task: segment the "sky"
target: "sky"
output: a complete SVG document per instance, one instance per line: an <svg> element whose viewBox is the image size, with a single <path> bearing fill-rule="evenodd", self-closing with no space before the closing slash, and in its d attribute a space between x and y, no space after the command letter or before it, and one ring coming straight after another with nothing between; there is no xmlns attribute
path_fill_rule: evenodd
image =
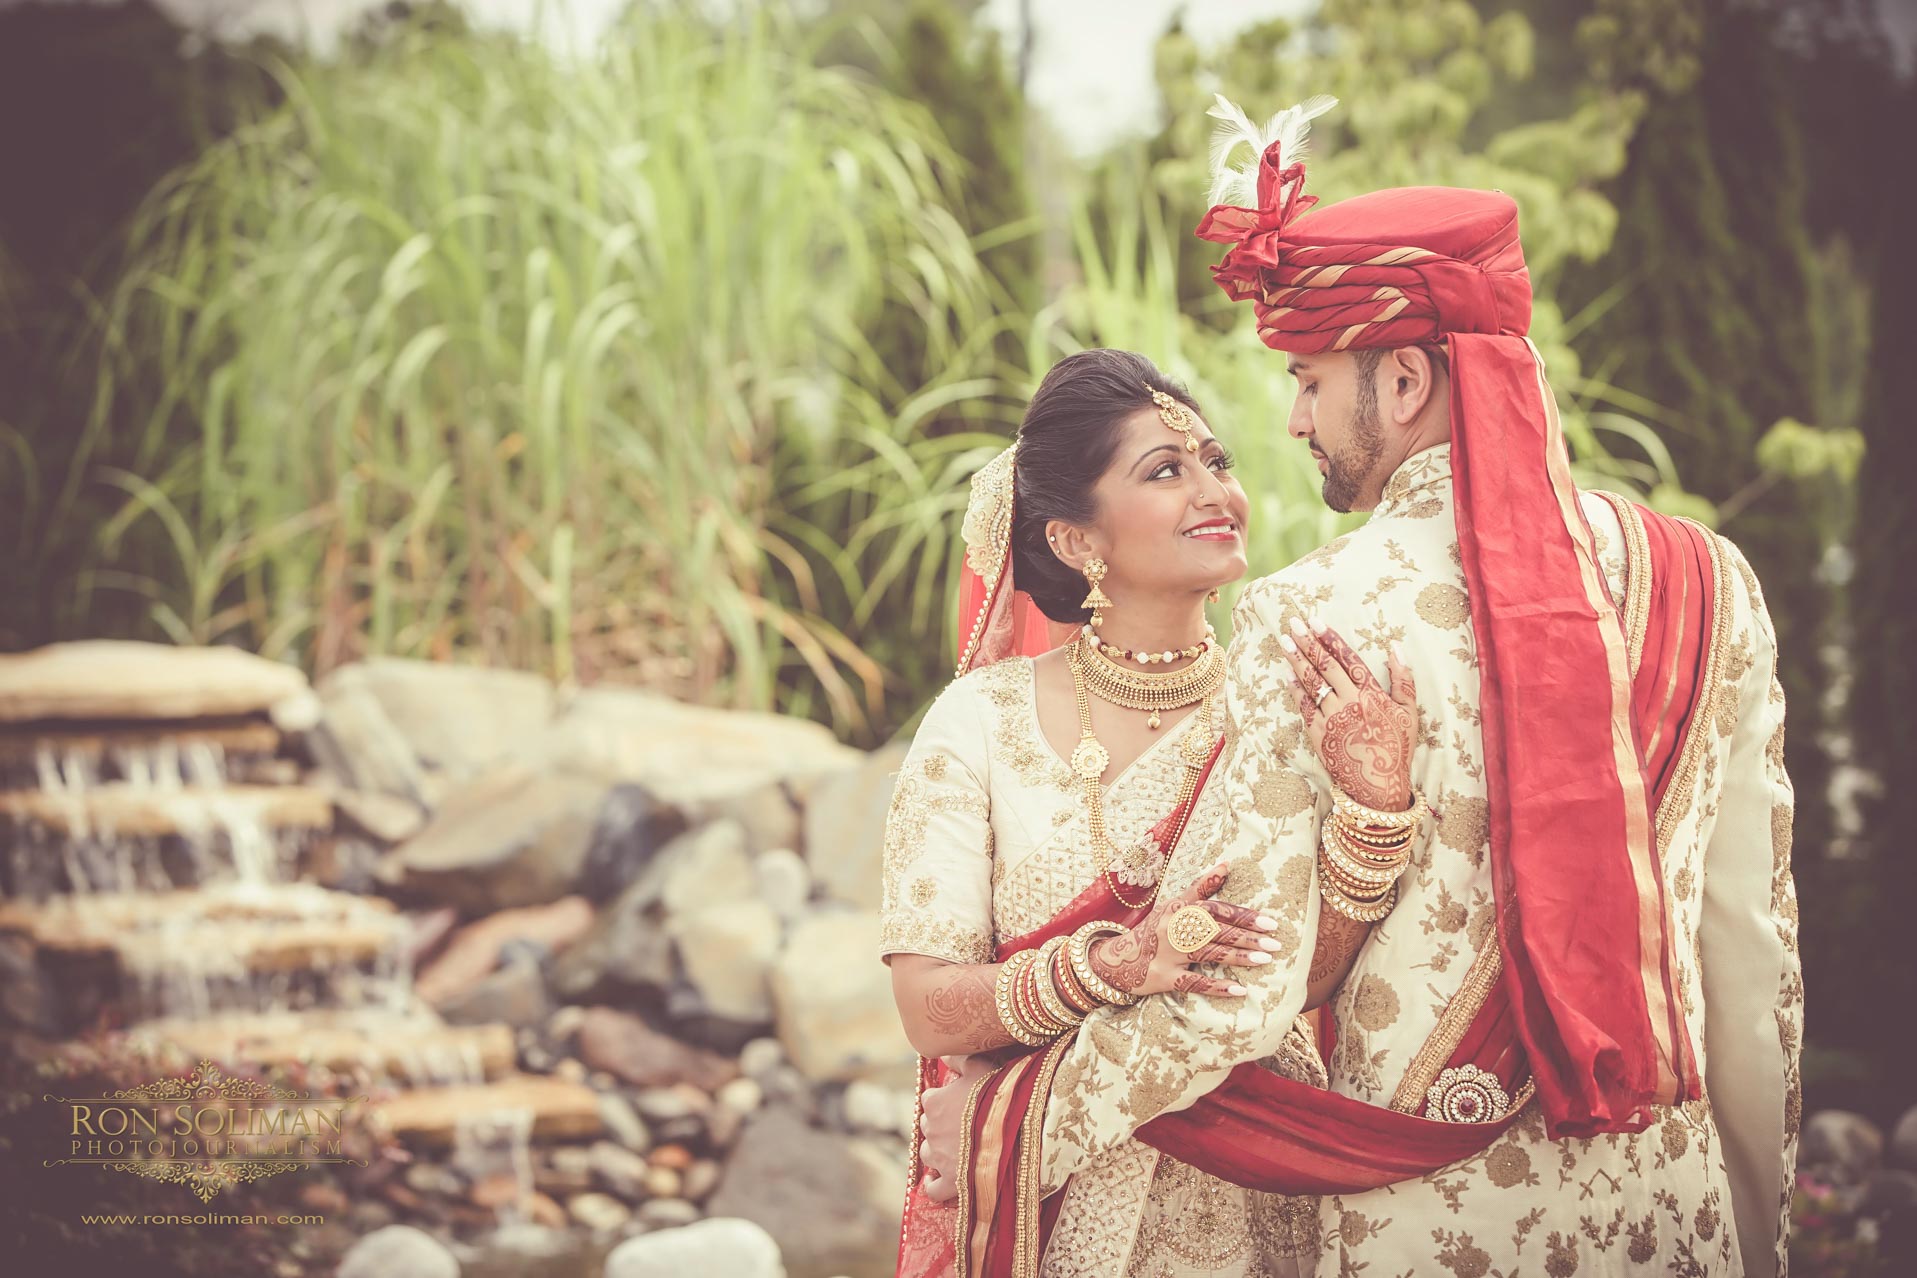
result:
<svg viewBox="0 0 1917 1278"><path fill-rule="evenodd" d="M1154 132L1160 107L1152 81L1152 48L1176 11L1183 11L1187 30L1207 48L1257 20L1309 11L1316 0L1028 0L1035 27L1029 91L1074 152L1091 153L1128 134ZM254 34L306 37L323 50L367 11L383 6L384 0L153 0L180 23L209 34L239 38ZM561 46L588 47L630 0L460 0L480 23L520 30L539 29ZM1917 0L1875 0L1907 68L1917 47ZM983 0L984 18L1010 37L1016 33L1022 0ZM69 4L101 0L52 0Z"/></svg>

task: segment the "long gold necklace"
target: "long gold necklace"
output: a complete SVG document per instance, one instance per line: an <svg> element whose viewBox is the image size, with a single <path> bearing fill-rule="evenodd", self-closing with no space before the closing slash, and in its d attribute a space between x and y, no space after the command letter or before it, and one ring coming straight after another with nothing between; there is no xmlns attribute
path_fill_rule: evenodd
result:
<svg viewBox="0 0 1917 1278"><path fill-rule="evenodd" d="M1225 667L1223 652L1214 645L1206 648L1190 665L1167 673L1137 671L1117 664L1097 648L1081 640L1072 646L1083 653L1084 676L1092 693L1103 700L1123 708L1149 711L1148 727L1155 731L1161 724L1161 712L1196 704L1211 696L1224 683Z"/></svg>
<svg viewBox="0 0 1917 1278"><path fill-rule="evenodd" d="M1103 876L1114 897L1129 909L1146 909L1154 902L1164 875L1162 863L1149 895L1142 901L1132 901L1124 896L1112 871L1112 854L1118 850L1107 835L1101 779L1111 760L1108 751L1094 735L1090 714L1087 645L1076 641L1067 647L1067 661L1073 677L1074 694L1081 735L1070 759L1070 767L1083 792L1088 811L1088 826ZM1178 742L1184 768L1176 811L1184 810L1193 800L1199 778L1209 760L1216 735L1211 696L1223 679L1219 679L1197 697L1199 726L1187 732ZM1193 703L1188 699L1164 708L1176 708ZM1154 709L1152 726L1156 728L1158 716ZM1217 667L1222 678L1222 660Z"/></svg>

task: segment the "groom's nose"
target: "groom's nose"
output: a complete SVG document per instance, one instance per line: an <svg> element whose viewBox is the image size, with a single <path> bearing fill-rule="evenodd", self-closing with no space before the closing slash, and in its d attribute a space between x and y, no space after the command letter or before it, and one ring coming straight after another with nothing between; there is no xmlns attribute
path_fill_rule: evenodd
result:
<svg viewBox="0 0 1917 1278"><path fill-rule="evenodd" d="M1286 428L1289 435L1296 439L1309 440L1314 432L1306 396L1298 395L1295 399L1288 419Z"/></svg>

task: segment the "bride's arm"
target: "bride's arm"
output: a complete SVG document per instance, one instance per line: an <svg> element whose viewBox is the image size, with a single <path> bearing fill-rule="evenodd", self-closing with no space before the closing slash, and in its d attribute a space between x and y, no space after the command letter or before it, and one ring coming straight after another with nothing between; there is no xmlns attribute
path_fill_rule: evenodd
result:
<svg viewBox="0 0 1917 1278"><path fill-rule="evenodd" d="M1387 657L1388 685L1380 683L1362 659L1334 628L1313 632L1295 622L1278 644L1293 673L1288 685L1303 715L1307 741L1334 785L1361 804L1387 811L1402 811L1411 805L1410 759L1417 732L1416 690L1412 674L1393 654ZM1331 909L1320 913L1307 984L1306 1009L1326 1003L1345 977L1374 925L1353 920Z"/></svg>

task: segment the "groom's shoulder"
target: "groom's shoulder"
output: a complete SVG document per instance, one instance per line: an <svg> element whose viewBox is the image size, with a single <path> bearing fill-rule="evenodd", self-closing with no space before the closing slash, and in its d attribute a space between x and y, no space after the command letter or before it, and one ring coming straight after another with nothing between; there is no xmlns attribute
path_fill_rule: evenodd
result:
<svg viewBox="0 0 1917 1278"><path fill-rule="evenodd" d="M1332 540L1281 569L1250 582L1241 593L1234 612L1234 625L1256 621L1280 629L1295 615L1309 615L1333 599L1337 582L1348 577L1349 570L1365 560L1366 528L1360 528Z"/></svg>

